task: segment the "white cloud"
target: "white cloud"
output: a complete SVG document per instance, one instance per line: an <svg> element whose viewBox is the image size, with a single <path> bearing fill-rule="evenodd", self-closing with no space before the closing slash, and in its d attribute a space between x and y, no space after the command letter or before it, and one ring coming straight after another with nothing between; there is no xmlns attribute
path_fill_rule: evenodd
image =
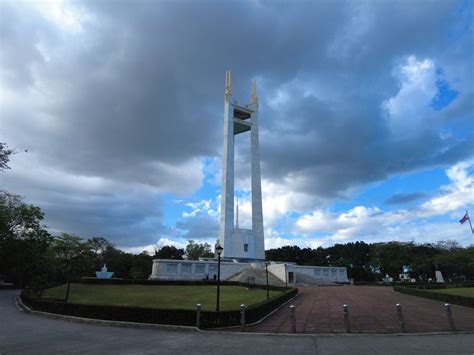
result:
<svg viewBox="0 0 474 355"><path fill-rule="evenodd" d="M453 211L466 208L474 203L474 179L473 175L469 175L469 170L474 167L474 161L458 163L446 171L447 176L451 179L451 183L448 185L440 187L440 193L439 195L424 203L419 207L418 214L421 217L426 217L446 214Z"/></svg>
<svg viewBox="0 0 474 355"><path fill-rule="evenodd" d="M318 234L318 239L324 242L329 241L349 241L358 239L383 241L404 239L409 240L413 239L419 242L423 242L444 239L457 239L462 242L469 243L465 228L461 228L457 223L457 218L462 216L462 209L468 208L474 204L474 178L470 171L474 166L474 161L458 163L445 171L452 183L442 186L433 198L409 210L383 211L377 207L358 206L340 214L318 209L302 216L297 219L295 232L308 236ZM452 223L429 221L425 218L449 215L454 212L458 212L459 216L454 214Z"/></svg>
<svg viewBox="0 0 474 355"><path fill-rule="evenodd" d="M418 60L415 55L411 55L401 64L394 70L394 75L398 80L400 85L398 93L394 96L383 102L382 107L387 113L391 127L395 134L399 135L408 136L417 132L423 122L426 122L432 109L430 109L430 103L437 93L436 79L436 69L434 61L429 58Z"/></svg>
<svg viewBox="0 0 474 355"><path fill-rule="evenodd" d="M32 5L38 9L42 16L53 23L61 29L61 30L76 33L83 31L82 23L86 17L91 16L76 6L70 1L58 0L49 0L47 1L28 1L27 4Z"/></svg>

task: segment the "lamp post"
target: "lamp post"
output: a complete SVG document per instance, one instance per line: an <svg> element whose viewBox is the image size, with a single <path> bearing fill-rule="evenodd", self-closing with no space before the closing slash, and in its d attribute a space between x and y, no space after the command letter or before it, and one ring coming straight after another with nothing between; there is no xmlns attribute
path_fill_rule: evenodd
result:
<svg viewBox="0 0 474 355"><path fill-rule="evenodd" d="M216 307L216 311L219 311L220 295L220 270L221 254L223 250L223 248L220 244L218 240L215 246L215 250L218 256L218 266L217 285L217 294Z"/></svg>
<svg viewBox="0 0 474 355"><path fill-rule="evenodd" d="M266 273L266 285L267 301L270 297L269 296L269 290L268 273L268 265L269 263L266 259L265 263Z"/></svg>
<svg viewBox="0 0 474 355"><path fill-rule="evenodd" d="M70 257L69 262L68 278L67 281L67 287L65 301L67 303L69 298L70 288L71 283L72 267L72 257Z"/></svg>

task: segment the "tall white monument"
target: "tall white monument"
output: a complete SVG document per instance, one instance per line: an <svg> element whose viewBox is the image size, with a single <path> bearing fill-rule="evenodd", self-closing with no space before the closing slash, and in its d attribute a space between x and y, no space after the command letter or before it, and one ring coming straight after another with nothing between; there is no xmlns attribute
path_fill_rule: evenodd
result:
<svg viewBox="0 0 474 355"><path fill-rule="evenodd" d="M219 241L224 248L223 256L227 258L258 259L265 260L263 220L260 163L260 157L258 127L258 99L256 95L256 82L253 82L251 99L249 103L241 106L231 99L232 95L232 79L231 72L227 71L226 76L224 115L224 138L222 172L221 214L220 221ZM250 131L251 157L252 219L252 229L239 228L238 224L234 226L234 146L235 136Z"/></svg>
<svg viewBox="0 0 474 355"><path fill-rule="evenodd" d="M224 115L224 139L222 173L221 215L220 220L219 242L224 247L223 252L224 259L221 263L220 274L221 280L240 281L246 281L248 277L256 277L256 283L264 284L266 279L264 258L265 260L262 202L258 124L258 102L255 82L253 83L251 99L249 103L241 106L231 99L232 93L232 80L230 70L226 75ZM235 136L250 131L251 157L252 219L252 229L239 228L238 211L238 205L234 217L234 144ZM300 282L306 284L348 283L347 272L346 268L317 266L302 266L291 263L270 262L267 270L283 283L294 284ZM166 280L201 280L214 277L218 272L218 261L210 258L203 258L199 260L176 260L154 259L151 279Z"/></svg>

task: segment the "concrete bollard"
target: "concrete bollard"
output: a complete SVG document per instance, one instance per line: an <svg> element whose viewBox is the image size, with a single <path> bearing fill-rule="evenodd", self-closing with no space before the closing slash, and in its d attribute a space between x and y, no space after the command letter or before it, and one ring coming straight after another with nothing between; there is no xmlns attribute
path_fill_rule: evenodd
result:
<svg viewBox="0 0 474 355"><path fill-rule="evenodd" d="M290 305L290 320L292 329L292 333L296 333L296 322L295 307L294 305Z"/></svg>
<svg viewBox="0 0 474 355"><path fill-rule="evenodd" d="M343 306L344 317L344 321L345 327L347 333L351 333L350 321L349 316L349 311L348 306L349 305L345 304Z"/></svg>
<svg viewBox="0 0 474 355"><path fill-rule="evenodd" d="M401 304L396 304L396 310L397 316L401 330L404 334L406 332L405 323L403 315L402 307Z"/></svg>
<svg viewBox="0 0 474 355"><path fill-rule="evenodd" d="M199 330L200 326L200 318L202 306L201 304L197 304L196 309L197 307L196 316L196 326Z"/></svg>
<svg viewBox="0 0 474 355"><path fill-rule="evenodd" d="M241 332L245 332L245 326L246 322L245 317L246 308L247 308L245 304L241 304L240 308L241 320L240 319L241 326L240 328Z"/></svg>
<svg viewBox="0 0 474 355"><path fill-rule="evenodd" d="M454 323L451 309L451 305L448 303L447 303L443 306L445 306L445 310L446 312L449 325L452 331L456 331Z"/></svg>

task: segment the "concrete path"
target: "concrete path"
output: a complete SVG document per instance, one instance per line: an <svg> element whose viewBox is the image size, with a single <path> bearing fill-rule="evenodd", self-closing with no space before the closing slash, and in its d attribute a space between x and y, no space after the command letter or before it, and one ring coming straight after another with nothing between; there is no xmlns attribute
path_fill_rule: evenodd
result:
<svg viewBox="0 0 474 355"><path fill-rule="evenodd" d="M14 306L14 298L19 291L0 290L0 354L21 354L25 353L38 354L63 353L124 354L208 354L317 354L467 354L472 355L474 348L474 334L426 336L322 336L302 335L298 336L195 332L124 328L102 326L56 320L21 312Z"/></svg>
<svg viewBox="0 0 474 355"><path fill-rule="evenodd" d="M448 321L443 302L397 293L390 287L358 286L314 286L312 287L300 287L300 295L292 302L296 307L296 328L298 333L321 334L341 334L345 332L342 304L348 304L349 308L351 329L353 333L400 333L400 326L396 315L395 304L401 303L406 325L406 331L410 333L435 332L447 332L451 330ZM262 323L247 329L252 332L279 333L291 333L291 328L288 305L277 312ZM455 325L457 330L474 332L474 309L466 307L452 305L452 312Z"/></svg>

